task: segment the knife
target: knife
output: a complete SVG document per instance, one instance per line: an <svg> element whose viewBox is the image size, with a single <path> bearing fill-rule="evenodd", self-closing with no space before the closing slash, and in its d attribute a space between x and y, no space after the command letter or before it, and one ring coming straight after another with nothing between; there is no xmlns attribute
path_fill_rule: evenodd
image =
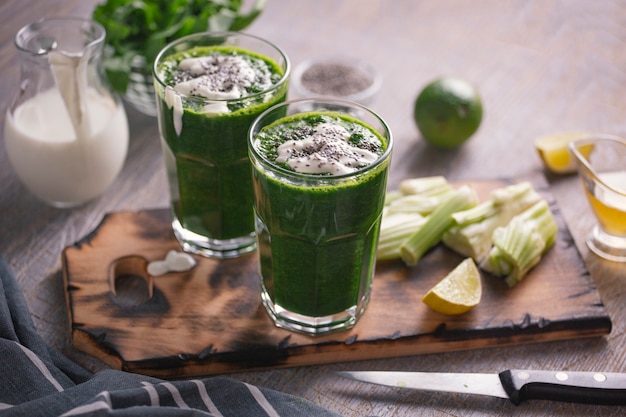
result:
<svg viewBox="0 0 626 417"><path fill-rule="evenodd" d="M524 370L508 370L497 374L416 372L368 371L352 371L336 372L340 376L364 382L388 386L428 391L435 391L474 394L492 396L507 399L517 405L526 400L545 400L603 405L626 405L626 373L548 371Z"/></svg>

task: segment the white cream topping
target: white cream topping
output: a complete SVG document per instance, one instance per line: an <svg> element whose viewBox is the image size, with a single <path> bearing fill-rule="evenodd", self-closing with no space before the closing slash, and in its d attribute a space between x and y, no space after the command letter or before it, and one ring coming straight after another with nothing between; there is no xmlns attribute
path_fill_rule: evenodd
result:
<svg viewBox="0 0 626 417"><path fill-rule="evenodd" d="M179 63L178 68L191 74L193 78L177 83L174 88L182 94L200 96L210 99L221 100L236 99L246 95L246 89L254 84L256 76L256 72L249 62L239 56L223 55L210 55L200 57L184 59Z"/></svg>
<svg viewBox="0 0 626 417"><path fill-rule="evenodd" d="M170 108L174 107L173 114L173 122L176 133L179 137L182 130L182 121L183 109L182 100L180 96L175 91L172 87L168 86L165 89L165 99L166 105Z"/></svg>
<svg viewBox="0 0 626 417"><path fill-rule="evenodd" d="M183 272L192 269L196 264L195 259L190 255L186 253L175 251L177 250L170 250L167 254L164 260L158 260L150 262L147 267L147 272L153 276L157 276L165 274L169 272Z"/></svg>
<svg viewBox="0 0 626 417"><path fill-rule="evenodd" d="M227 104L225 101L216 101L214 102L210 102L205 105L202 110L203 113L208 114L219 114L228 113L229 111Z"/></svg>
<svg viewBox="0 0 626 417"><path fill-rule="evenodd" d="M202 107L202 113L218 115L230 112L226 100L238 99L247 95L247 89L260 80L266 80L262 88L267 88L271 82L269 77L257 77L257 72L247 60L239 56L227 55L209 55L205 56L184 59L178 65L178 69L185 74L173 87L166 87L165 100L169 108L174 107L174 126L178 136L182 132L183 103L179 94L198 96L207 98L208 102Z"/></svg>
<svg viewBox="0 0 626 417"><path fill-rule="evenodd" d="M336 175L347 174L355 171L359 168L375 161L379 157L376 153L350 145L348 141L351 134L342 126L330 123L323 123L316 126L312 135L304 139L287 141L277 147L278 156L276 162L285 163L296 172L311 174L321 174L326 173Z"/></svg>

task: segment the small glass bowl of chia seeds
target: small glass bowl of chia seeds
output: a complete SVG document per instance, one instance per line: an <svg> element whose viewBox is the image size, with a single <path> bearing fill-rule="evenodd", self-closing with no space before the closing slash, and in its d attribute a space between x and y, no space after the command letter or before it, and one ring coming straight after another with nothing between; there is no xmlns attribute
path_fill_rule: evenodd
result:
<svg viewBox="0 0 626 417"><path fill-rule="evenodd" d="M291 81L291 86L297 98L305 98L319 96L331 96L359 103L366 106L370 105L380 89L382 82L382 78L379 72L370 65L354 58L338 56L334 57L315 58L307 60L298 65L294 70Z"/></svg>

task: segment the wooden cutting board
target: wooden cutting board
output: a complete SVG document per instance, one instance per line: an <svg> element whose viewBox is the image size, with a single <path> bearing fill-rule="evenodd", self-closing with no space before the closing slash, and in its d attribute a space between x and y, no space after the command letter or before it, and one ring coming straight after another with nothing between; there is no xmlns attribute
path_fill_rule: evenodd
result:
<svg viewBox="0 0 626 417"><path fill-rule="evenodd" d="M190 377L244 370L318 364L537 342L606 335L611 331L611 323L594 284L552 197L544 184L534 187L549 201L559 227L558 242L521 283L511 289L498 279L483 273L483 299L477 307L465 315L449 317L432 311L421 302L421 297L464 258L440 245L427 254L414 268L399 262L378 262L370 303L365 313L353 329L324 336L312 337L276 328L261 305L256 253L229 260L216 260L195 256L198 263L192 270L151 277L146 272L147 262L163 259L170 250L181 250L171 231L169 209L113 213L106 215L97 229L80 241L64 250L62 256L72 340L75 347L104 361L114 368L164 378ZM491 189L511 183L505 181L471 182L483 199Z"/></svg>

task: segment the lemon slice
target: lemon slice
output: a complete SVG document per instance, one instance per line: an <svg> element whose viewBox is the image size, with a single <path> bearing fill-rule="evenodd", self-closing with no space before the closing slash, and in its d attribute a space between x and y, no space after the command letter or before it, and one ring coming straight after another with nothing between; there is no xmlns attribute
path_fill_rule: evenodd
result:
<svg viewBox="0 0 626 417"><path fill-rule="evenodd" d="M481 276L476 264L472 258L467 258L456 267L443 279L437 284L423 297L422 301L430 308L443 314L450 315L457 315L462 314L470 310L479 304L482 294Z"/></svg>
<svg viewBox="0 0 626 417"><path fill-rule="evenodd" d="M561 174L573 173L576 172L576 164L574 159L570 154L568 150L568 144L574 140L592 135L593 133L581 131L573 131L544 136L537 138L535 142L535 146L543 163L548 170L554 173Z"/></svg>

